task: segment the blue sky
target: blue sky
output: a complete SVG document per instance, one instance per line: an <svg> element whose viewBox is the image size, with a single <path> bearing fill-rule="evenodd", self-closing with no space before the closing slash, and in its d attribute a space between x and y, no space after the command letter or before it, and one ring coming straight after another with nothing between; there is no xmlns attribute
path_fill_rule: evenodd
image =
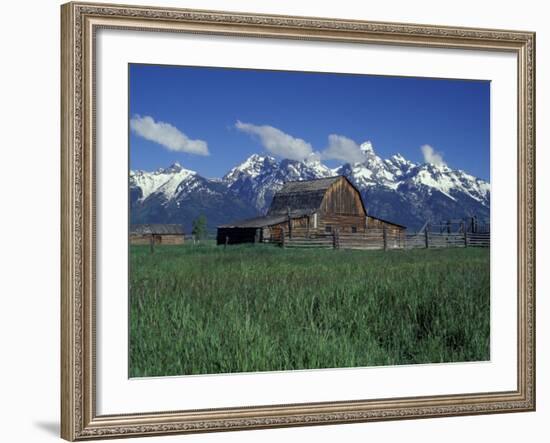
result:
<svg viewBox="0 0 550 443"><path fill-rule="evenodd" d="M150 170L168 166L176 161L206 177L219 177L254 153L267 153L277 157L292 156L296 158L320 157L324 163L332 167L354 159L359 144L370 140L377 154L384 158L400 152L408 160L424 162L421 146L428 145L452 168L459 168L488 181L490 172L490 83L486 81L456 80L315 73L165 66L131 64L129 67L130 168Z"/></svg>

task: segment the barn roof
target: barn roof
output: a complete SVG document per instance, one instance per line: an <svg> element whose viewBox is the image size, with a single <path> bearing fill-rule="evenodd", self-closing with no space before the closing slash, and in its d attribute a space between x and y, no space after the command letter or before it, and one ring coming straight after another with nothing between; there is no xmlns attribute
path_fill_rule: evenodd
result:
<svg viewBox="0 0 550 443"><path fill-rule="evenodd" d="M288 220L288 213L283 214L269 215L242 220L231 223L218 226L218 228L259 228L271 226L277 224L284 222ZM291 211L291 218L295 218L307 215L311 213L310 211Z"/></svg>
<svg viewBox="0 0 550 443"><path fill-rule="evenodd" d="M384 223L390 224L404 229L407 229L407 227L403 225L393 222L368 214L367 216L370 218L372 218L380 221Z"/></svg>
<svg viewBox="0 0 550 443"><path fill-rule="evenodd" d="M282 214L287 215L289 208L291 212L299 210L313 212L319 209L326 191L334 183L342 178L342 176L336 176L334 177L324 178L305 181L299 181L287 182L280 191L277 192L274 196L269 210L267 215Z"/></svg>
<svg viewBox="0 0 550 443"><path fill-rule="evenodd" d="M143 235L148 234L155 234L159 235L166 234L184 234L183 226L178 224L134 224L130 226L130 233L133 234Z"/></svg>

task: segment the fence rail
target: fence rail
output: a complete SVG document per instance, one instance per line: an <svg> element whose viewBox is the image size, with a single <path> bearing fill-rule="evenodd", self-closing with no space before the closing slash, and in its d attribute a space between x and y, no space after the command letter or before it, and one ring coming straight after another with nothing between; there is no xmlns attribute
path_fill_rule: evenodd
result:
<svg viewBox="0 0 550 443"><path fill-rule="evenodd" d="M344 233L336 231L329 233L311 233L304 230L293 230L291 234L283 229L279 236L273 238L272 242L286 248L319 248L375 250L429 248L476 247L490 247L490 233L471 233L467 232L459 233L452 233L424 232L413 234L408 234L379 229L370 229L365 232L359 233Z"/></svg>

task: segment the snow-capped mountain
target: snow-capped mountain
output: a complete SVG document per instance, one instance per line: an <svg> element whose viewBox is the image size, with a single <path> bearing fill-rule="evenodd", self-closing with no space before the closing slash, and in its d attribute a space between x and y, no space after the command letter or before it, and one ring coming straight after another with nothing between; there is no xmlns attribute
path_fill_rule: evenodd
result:
<svg viewBox="0 0 550 443"><path fill-rule="evenodd" d="M168 201L178 192L180 184L188 185L196 181L197 173L193 171L185 169L177 162L165 169L161 168L151 173L142 171L130 171L130 185L131 189L135 189L139 194L138 199L144 200L152 194L157 193L162 194Z"/></svg>
<svg viewBox="0 0 550 443"><path fill-rule="evenodd" d="M490 214L490 184L461 170L454 170L444 164L423 163L419 164L409 161L399 154L394 155L387 159L382 159L375 153L371 143L367 142L360 146L366 160L358 163L344 165L334 171L339 175L343 175L350 179L361 192L369 213L404 225L414 229L423 225L426 221L435 222L452 219L460 219L475 215L488 221Z"/></svg>
<svg viewBox="0 0 550 443"><path fill-rule="evenodd" d="M211 180L203 177L195 172L183 168L176 163L166 169L160 169L154 172L136 171L131 171L129 180L130 192L131 223L176 223L183 224L187 232L191 230L192 221L200 215L206 215L210 229L232 220L249 217L257 215L257 210L246 203L236 194L229 190L226 184L219 180Z"/></svg>
<svg viewBox="0 0 550 443"><path fill-rule="evenodd" d="M211 231L216 225L266 213L273 196L287 181L306 180L341 175L346 176L361 192L368 212L372 215L402 224L412 229L417 229L427 221L436 222L473 216L488 220L490 213L490 184L463 171L453 169L444 164L414 163L397 154L385 160L378 156L370 142L361 144L362 161L332 169L317 161L277 160L271 156L255 154L230 170L222 179L207 179L177 164L152 172L132 171L130 175L131 223L157 222L162 223L181 223L190 228L192 220L200 214L206 214Z"/></svg>
<svg viewBox="0 0 550 443"><path fill-rule="evenodd" d="M385 160L376 155L371 144L367 142L360 146L365 158L364 162L343 165L335 170L335 174L348 176L361 190L374 186L380 186L396 190L404 185L410 188L424 188L429 193L440 192L452 200L456 200L453 194L459 194L463 193L484 205L489 206L490 184L460 170L453 170L445 164L436 165L429 163L417 164L407 160L401 154L396 154Z"/></svg>
<svg viewBox="0 0 550 443"><path fill-rule="evenodd" d="M237 194L261 213L266 212L275 193L282 188L283 184L289 181L306 180L334 176L334 171L317 161L303 162L285 159L279 162L273 157L254 154L241 164L232 169L222 179L231 191Z"/></svg>

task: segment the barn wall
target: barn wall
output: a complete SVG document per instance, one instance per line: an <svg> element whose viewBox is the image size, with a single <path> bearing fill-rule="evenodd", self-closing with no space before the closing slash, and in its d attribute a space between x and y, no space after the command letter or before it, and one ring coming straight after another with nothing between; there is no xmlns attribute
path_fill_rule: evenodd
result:
<svg viewBox="0 0 550 443"><path fill-rule="evenodd" d="M376 218L367 216L367 229L386 229L387 235L387 242L389 248L393 248L402 247L405 243L406 228L398 226L392 224Z"/></svg>
<svg viewBox="0 0 550 443"><path fill-rule="evenodd" d="M180 234L157 234L153 235L149 234L130 234L130 244L137 245L150 245L152 236L155 245L161 244L164 245L179 245L184 244L184 235Z"/></svg>
<svg viewBox="0 0 550 443"><path fill-rule="evenodd" d="M281 233L283 229L287 237L289 235L290 229L289 220L264 228L265 233L267 230L267 235L263 234L265 239L271 238L272 240L276 239L280 239ZM295 218L291 219L291 228L294 235L299 236L303 236L307 233L308 229L308 215L303 217ZM313 232L313 220L309 227L311 232Z"/></svg>
<svg viewBox="0 0 550 443"><path fill-rule="evenodd" d="M281 242L281 238L282 234L283 231L281 227L277 225L273 226L270 226L262 228L262 241L266 242L277 243Z"/></svg>
<svg viewBox="0 0 550 443"><path fill-rule="evenodd" d="M356 227L358 233L361 232L365 232L366 226L366 217L362 215L349 215L327 214L322 214L318 220L318 232L326 232L326 227L330 226L333 230L337 229L339 232L348 233L352 233L352 227Z"/></svg>
<svg viewBox="0 0 550 443"><path fill-rule="evenodd" d="M328 188L322 201L320 209L321 213L329 214L352 215L366 215L363 207L361 197L359 193L347 180L342 178L334 183Z"/></svg>
<svg viewBox="0 0 550 443"><path fill-rule="evenodd" d="M328 214L318 215L317 224L317 229L314 229L313 216L311 216L311 220L308 222L308 216L304 217L292 219L292 229L293 235L298 237L316 233L326 233L326 226L331 226L333 230L337 229L339 232L348 233L352 233L352 227L355 226L358 233L365 232L366 226L366 216ZM286 221L263 229L263 238L267 241L269 240L280 239L281 232L284 228L285 235L289 236L289 223Z"/></svg>
<svg viewBox="0 0 550 443"><path fill-rule="evenodd" d="M161 238L160 244L167 245L179 245L184 244L184 236L180 234L164 234L160 236L160 240Z"/></svg>
<svg viewBox="0 0 550 443"><path fill-rule="evenodd" d="M131 235L130 236L130 244L137 245L149 245L151 241L151 236L149 235L137 235L133 234Z"/></svg>
<svg viewBox="0 0 550 443"><path fill-rule="evenodd" d="M384 229L384 225L388 231L388 232L397 233L405 230L405 228L401 227L395 225L373 217L367 216L367 228L372 229Z"/></svg>

